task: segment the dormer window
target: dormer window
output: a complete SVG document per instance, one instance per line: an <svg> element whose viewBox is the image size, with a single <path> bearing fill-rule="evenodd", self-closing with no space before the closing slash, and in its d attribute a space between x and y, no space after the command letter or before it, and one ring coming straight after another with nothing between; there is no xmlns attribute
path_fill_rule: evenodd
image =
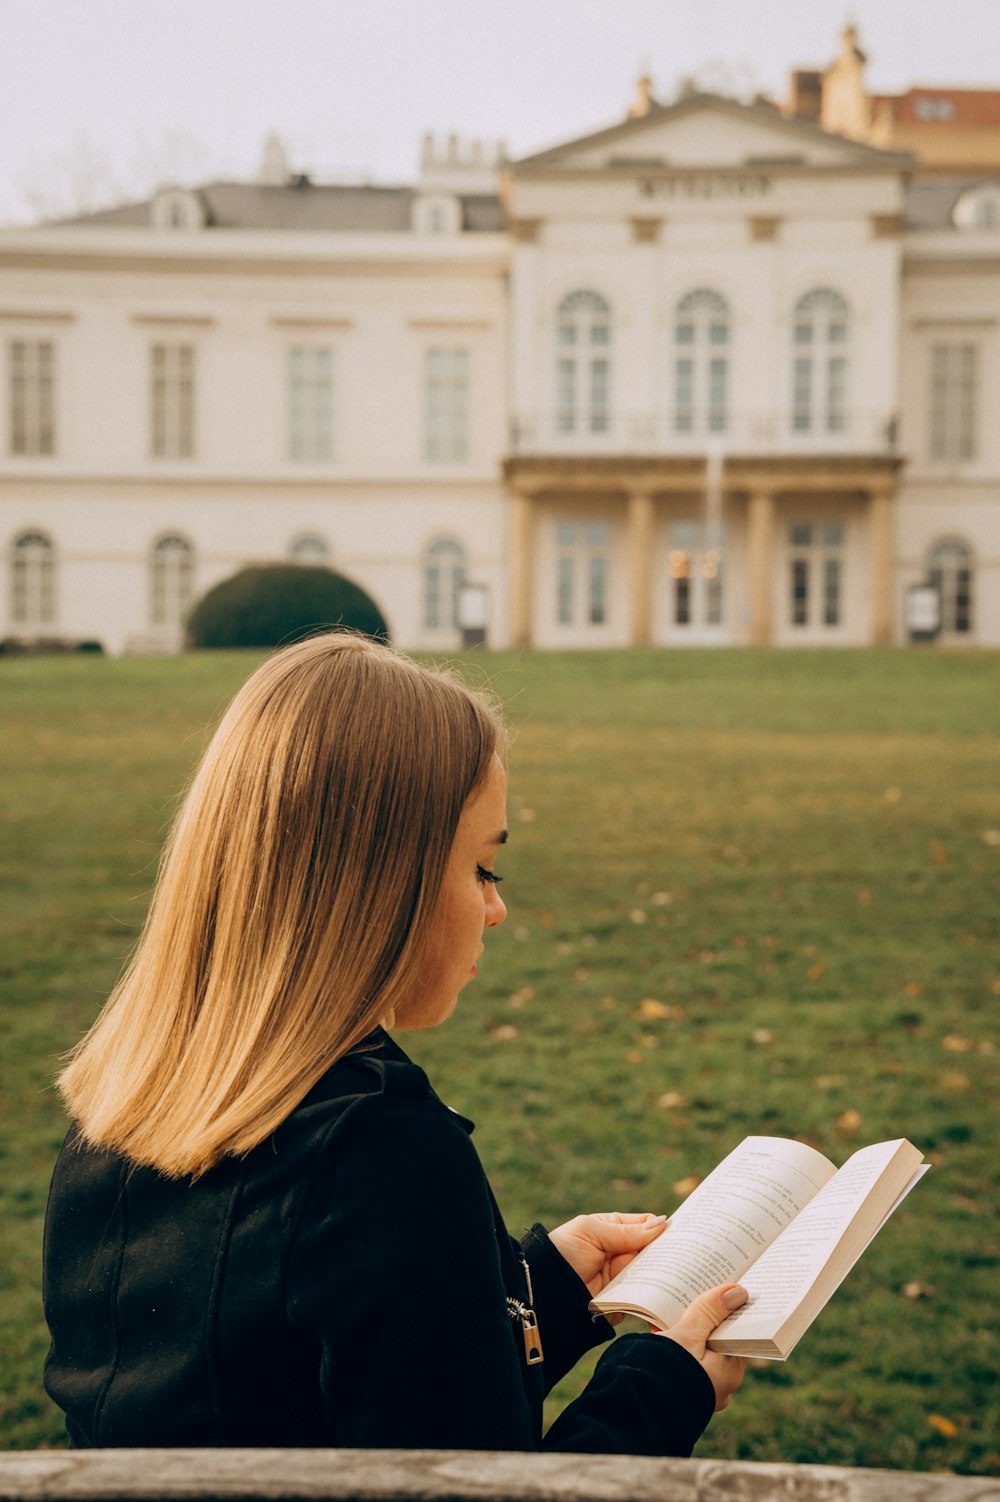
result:
<svg viewBox="0 0 1000 1502"><path fill-rule="evenodd" d="M202 228L206 221L205 206L199 194L191 190L175 187L163 187L157 193L151 203L151 221L154 228L169 230L192 230Z"/></svg>
<svg viewBox="0 0 1000 1502"><path fill-rule="evenodd" d="M445 194L419 195L414 201L412 222L414 231L419 234L430 235L446 235L458 233L461 227L460 204L454 196Z"/></svg>
<svg viewBox="0 0 1000 1502"><path fill-rule="evenodd" d="M994 182L980 185L962 194L955 206L952 216L956 228L963 230L1000 230L1000 182Z"/></svg>

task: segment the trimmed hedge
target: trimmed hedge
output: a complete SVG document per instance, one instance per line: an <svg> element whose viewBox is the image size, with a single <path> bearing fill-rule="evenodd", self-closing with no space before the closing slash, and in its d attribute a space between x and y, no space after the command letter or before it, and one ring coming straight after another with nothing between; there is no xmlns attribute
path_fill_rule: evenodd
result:
<svg viewBox="0 0 1000 1502"><path fill-rule="evenodd" d="M354 583L324 567L277 564L248 566L209 590L193 608L186 627L190 645L201 648L268 647L283 645L317 631L339 627L351 629L380 640L388 640L388 626L371 598Z"/></svg>

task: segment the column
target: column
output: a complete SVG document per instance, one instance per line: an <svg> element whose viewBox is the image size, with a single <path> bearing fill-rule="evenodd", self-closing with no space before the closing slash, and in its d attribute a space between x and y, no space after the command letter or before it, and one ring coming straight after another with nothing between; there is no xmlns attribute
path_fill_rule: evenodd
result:
<svg viewBox="0 0 1000 1502"><path fill-rule="evenodd" d="M756 645L768 644L772 640L773 622L775 503L774 495L768 491L757 491L750 494L748 510L748 546L750 613L750 642Z"/></svg>
<svg viewBox="0 0 1000 1502"><path fill-rule="evenodd" d="M510 631L512 646L525 647L532 644L533 586L533 569L534 500L529 493L513 490L510 501L510 562L509 567Z"/></svg>
<svg viewBox="0 0 1000 1502"><path fill-rule="evenodd" d="M629 640L630 646L645 646L650 644L652 637L651 603L652 599L653 539L654 504L652 495L644 492L631 492L628 498L628 514L629 593L630 607Z"/></svg>
<svg viewBox="0 0 1000 1502"><path fill-rule="evenodd" d="M870 506L871 610L871 638L873 645L891 642L893 635L894 506L894 493L889 490L879 490L872 493Z"/></svg>

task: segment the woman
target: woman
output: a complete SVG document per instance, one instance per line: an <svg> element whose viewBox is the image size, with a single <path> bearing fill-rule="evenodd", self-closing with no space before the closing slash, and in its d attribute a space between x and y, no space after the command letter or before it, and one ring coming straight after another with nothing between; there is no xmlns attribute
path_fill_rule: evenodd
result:
<svg viewBox="0 0 1000 1502"><path fill-rule="evenodd" d="M663 1228L652 1216L580 1216L548 1235L537 1225L520 1245L508 1236L461 1117L449 1111L384 1028L427 1028L445 1020L476 971L484 933L505 918L493 862L506 837L502 723L489 703L459 683L352 635L326 634L292 646L262 665L236 697L209 747L170 836L146 926L127 973L59 1081L74 1124L55 1169L46 1228L45 1299L52 1340L45 1381L77 1446L308 1445L582 1450L685 1454L740 1381L743 1363L706 1352L707 1335L745 1295L733 1287L705 1295L670 1332L615 1339L581 1396L541 1438L542 1396L586 1349L613 1336L606 1321L590 1319L587 1298Z"/></svg>

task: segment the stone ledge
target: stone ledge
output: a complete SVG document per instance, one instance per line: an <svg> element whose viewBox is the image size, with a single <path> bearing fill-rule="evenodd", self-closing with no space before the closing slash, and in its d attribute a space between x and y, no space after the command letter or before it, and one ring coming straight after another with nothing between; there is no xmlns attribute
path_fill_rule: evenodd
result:
<svg viewBox="0 0 1000 1502"><path fill-rule="evenodd" d="M803 1465L591 1455L440 1451L225 1449L121 1450L51 1451L0 1453L0 1499L7 1502L199 1502L403 1502L991 1502L1000 1502L1000 1478Z"/></svg>

